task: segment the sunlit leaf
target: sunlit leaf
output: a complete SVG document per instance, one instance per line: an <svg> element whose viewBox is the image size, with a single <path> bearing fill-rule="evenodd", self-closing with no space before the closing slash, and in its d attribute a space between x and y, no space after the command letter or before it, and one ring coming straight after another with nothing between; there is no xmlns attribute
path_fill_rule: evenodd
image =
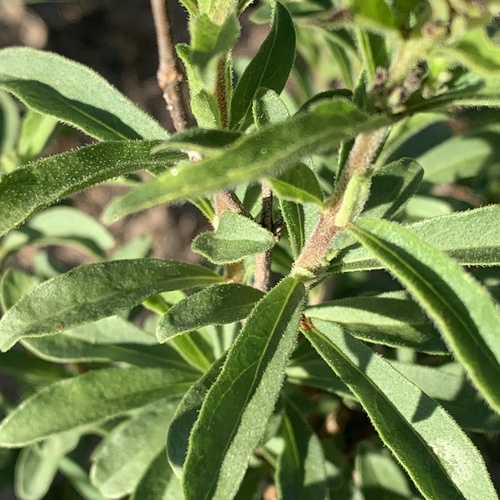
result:
<svg viewBox="0 0 500 500"><path fill-rule="evenodd" d="M87 67L58 55L26 47L12 47L0 50L0 87L10 92L20 99L30 108L76 127L93 137L102 140L151 139L164 139L168 133L153 119L146 114L113 87L102 77Z"/></svg>

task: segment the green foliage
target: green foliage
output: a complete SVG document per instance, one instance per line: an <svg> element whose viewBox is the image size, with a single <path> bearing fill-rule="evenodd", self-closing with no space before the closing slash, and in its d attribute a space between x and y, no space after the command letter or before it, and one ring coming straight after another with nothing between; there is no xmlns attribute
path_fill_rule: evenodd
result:
<svg viewBox="0 0 500 500"><path fill-rule="evenodd" d="M500 104L498 2L424 1L263 2L249 17L272 26L246 67L232 55L241 31L240 16L250 1L180 0L189 13L190 43L175 46L186 71L191 111L198 126L170 134L89 68L54 54L26 48L0 49L0 376L10 376L19 396L0 396L0 488L11 481L20 500L40 500L61 487L68 498L193 499L262 499L272 486L282 499L418 498L498 499L489 471L498 468L498 446L493 435L500 433L500 310L496 302L500 296L500 191L497 108ZM151 258L152 234L119 245L111 231L73 205L71 195L104 182L125 186L129 191L113 198L101 217L106 223L154 206L189 201L203 212L212 226L191 241L200 264ZM62 132L61 121L96 139L97 143L43 157L52 138ZM83 251L81 266L66 270L53 256L53 247L72 247ZM24 251L32 251L34 264L16 269Z"/></svg>

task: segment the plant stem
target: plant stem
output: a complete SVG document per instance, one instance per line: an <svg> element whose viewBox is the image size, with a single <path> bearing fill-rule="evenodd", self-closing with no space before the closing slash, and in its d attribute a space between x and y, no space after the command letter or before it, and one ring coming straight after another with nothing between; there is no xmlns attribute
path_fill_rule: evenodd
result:
<svg viewBox="0 0 500 500"><path fill-rule="evenodd" d="M319 216L317 223L292 268L292 274L306 279L315 277L326 263L326 257L336 236L351 222L360 214L369 194L370 180L372 163L387 135L388 128L384 127L372 132L359 134L356 138L349 154L347 162L336 184L333 195L327 203L325 209Z"/></svg>
<svg viewBox="0 0 500 500"><path fill-rule="evenodd" d="M254 287L264 292L267 292L269 287L271 271L271 258L272 252L270 250L257 254L255 260ZM262 203L261 226L272 232L273 228L272 211L273 198L272 191L269 186L262 184Z"/></svg>
<svg viewBox="0 0 500 500"><path fill-rule="evenodd" d="M151 0L151 7L157 36L157 40L159 59L159 67L157 73L157 78L158 84L163 92L163 96L166 102L168 111L171 117L175 130L179 132L188 129L188 107L182 89L182 84L184 77L179 60L176 54L172 34L168 8L166 0Z"/></svg>

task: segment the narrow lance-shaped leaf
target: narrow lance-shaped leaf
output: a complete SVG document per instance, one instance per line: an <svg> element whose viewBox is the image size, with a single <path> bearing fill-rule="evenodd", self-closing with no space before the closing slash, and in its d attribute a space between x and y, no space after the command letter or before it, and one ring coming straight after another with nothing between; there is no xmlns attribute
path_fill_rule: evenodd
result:
<svg viewBox="0 0 500 500"><path fill-rule="evenodd" d="M191 246L192 250L204 256L210 261L217 264L225 264L238 261L248 256L271 249L275 245L276 241L272 233L247 217L231 211L224 211L221 216L219 223L215 231L206 232L196 237Z"/></svg>
<svg viewBox="0 0 500 500"><path fill-rule="evenodd" d="M250 315L242 331L231 348L221 373L208 392L190 437L188 455L184 465L183 484L185 495L188 500L205 498L226 499L234 496L245 473L250 456L264 433L267 422L272 413L283 380L285 367L296 341L299 317L305 298L305 287L291 278L286 278L265 296L257 305Z"/></svg>
<svg viewBox="0 0 500 500"><path fill-rule="evenodd" d="M20 447L72 429L86 431L93 425L131 411L158 400L169 398L174 400L180 397L189 387L194 380L194 375L175 371L171 369L151 368L111 368L94 371L55 383L42 389L26 400L5 418L0 425L0 447Z"/></svg>
<svg viewBox="0 0 500 500"><path fill-rule="evenodd" d="M446 412L434 401L405 378L385 360L341 329L325 322L321 331L314 328L303 332L319 353L336 373L351 389L365 409L382 439L405 468L423 495L428 498L467 498L481 500L497 498L496 494L481 456L467 436Z"/></svg>
<svg viewBox="0 0 500 500"><path fill-rule="evenodd" d="M12 347L16 341L24 336L37 336L63 331L84 323L88 323L111 315L139 304L148 297L160 292L206 285L222 281L220 277L202 266L158 259L134 259L92 264L77 268L43 283L21 298L5 315L0 321L0 350L5 351Z"/></svg>
<svg viewBox="0 0 500 500"><path fill-rule="evenodd" d="M500 264L500 232L491 229L500 216L500 205L492 205L484 207L432 218L403 226L434 247L442 251L460 263L467 266L482 265L492 266ZM345 248L332 262L330 266L330 272L346 272L360 270L380 269L382 265L367 248L360 247L352 249ZM462 229L466 227L466 232Z"/></svg>
<svg viewBox="0 0 500 500"><path fill-rule="evenodd" d="M114 246L116 242L110 232L92 217L78 209L66 206L57 206L45 210L37 214L24 226L18 230L12 231L3 238L0 250L0 262L12 252L28 244L34 243L41 245L67 245L74 246L102 258L107 250Z"/></svg>
<svg viewBox="0 0 500 500"><path fill-rule="evenodd" d="M177 477L181 477L184 464L188 449L190 435L208 391L216 380L225 361L227 355L223 355L207 370L205 374L194 383L186 392L178 406L168 430L167 441L167 455L169 464L175 473Z"/></svg>
<svg viewBox="0 0 500 500"><path fill-rule="evenodd" d="M249 314L256 302L262 298L263 293L255 288L235 283L230 283L222 285L213 285L185 298L172 306L161 319L157 328L157 337L159 342L164 342L173 337L202 327L214 324L227 324L243 319Z"/></svg>
<svg viewBox="0 0 500 500"><path fill-rule="evenodd" d="M500 330L500 314L485 289L455 262L442 253L426 243L413 233L395 223L372 219L360 219L357 223L349 226L348 231L364 246L377 257L406 288L414 298L423 308L425 313L434 321L456 357L465 367L472 380L492 407L500 412L500 346L498 334Z"/></svg>
<svg viewBox="0 0 500 500"><path fill-rule="evenodd" d="M283 122L264 126L254 133L244 136L236 141L226 150L199 162L190 163L171 170L157 179L142 186L113 201L106 209L104 219L109 222L128 214L163 203L167 203L212 192L241 183L255 180L265 176L274 175L294 165L302 158L310 154L316 154L335 148L342 140L350 138L363 131L374 130L389 123L389 117L378 117L366 115L349 102L338 100L332 100L312 106L311 110L299 114Z"/></svg>
<svg viewBox="0 0 500 500"><path fill-rule="evenodd" d="M132 492L138 484L152 462L160 451L164 449L168 426L176 407L176 403L168 400L158 401L153 404L142 409L128 420L114 428L104 439L94 451L91 457L92 464L90 474L93 483L107 498L120 498Z"/></svg>
<svg viewBox="0 0 500 500"><path fill-rule="evenodd" d="M293 404L289 403L286 407L286 414L283 420L282 434L285 444L284 449L278 460L276 475L277 486L280 498L314 499L321 500L328 499L325 464L325 458L321 442L304 420Z"/></svg>
<svg viewBox="0 0 500 500"><path fill-rule="evenodd" d="M64 153L36 161L16 169L10 173L0 176L0 236L23 222L36 211L80 190L127 173L155 166L164 166L169 163L169 159L179 158L178 152L156 156L150 154L151 148L159 143L155 141L129 141L127 142L111 142L83 147L73 152Z"/></svg>
<svg viewBox="0 0 500 500"><path fill-rule="evenodd" d="M248 65L235 88L231 103L231 123L234 128L238 126L245 127L251 116L252 102L259 88L266 88L274 91L278 94L282 91L292 68L295 55L295 31L292 19L286 8L281 3L277 2L275 8L273 24L270 32L257 53Z"/></svg>
<svg viewBox="0 0 500 500"><path fill-rule="evenodd" d="M160 125L114 88L103 78L88 67L55 54L30 48L13 47L0 50L0 87L12 93L32 109L40 113L52 116L81 130L91 136L101 140L154 139L164 139L168 134Z"/></svg>
<svg viewBox="0 0 500 500"><path fill-rule="evenodd" d="M306 315L336 324L355 337L367 341L398 347L407 347L421 352L440 353L447 353L448 351L445 344L437 331L415 302L404 294L396 292L373 296L351 297L324 303L306 310Z"/></svg>

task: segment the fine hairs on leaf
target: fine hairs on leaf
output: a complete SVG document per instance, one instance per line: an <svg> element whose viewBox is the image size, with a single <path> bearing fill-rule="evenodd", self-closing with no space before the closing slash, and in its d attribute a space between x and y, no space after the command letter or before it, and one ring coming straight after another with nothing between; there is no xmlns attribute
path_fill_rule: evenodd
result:
<svg viewBox="0 0 500 500"><path fill-rule="evenodd" d="M92 43L92 60L134 100L83 63L46 50L9 46L0 50L0 496L12 492L21 500L60 498L145 500L356 499L498 500L500 409L500 202L498 106L500 102L499 2L381 0L332 2L197 0L151 0L148 4L94 1L83 7L60 3L56 29L49 29L48 47L87 60L77 47L105 32L106 46ZM31 22L49 13L31 1L15 6ZM3 45L14 31L2 30ZM151 50L151 34L158 50Z"/></svg>

